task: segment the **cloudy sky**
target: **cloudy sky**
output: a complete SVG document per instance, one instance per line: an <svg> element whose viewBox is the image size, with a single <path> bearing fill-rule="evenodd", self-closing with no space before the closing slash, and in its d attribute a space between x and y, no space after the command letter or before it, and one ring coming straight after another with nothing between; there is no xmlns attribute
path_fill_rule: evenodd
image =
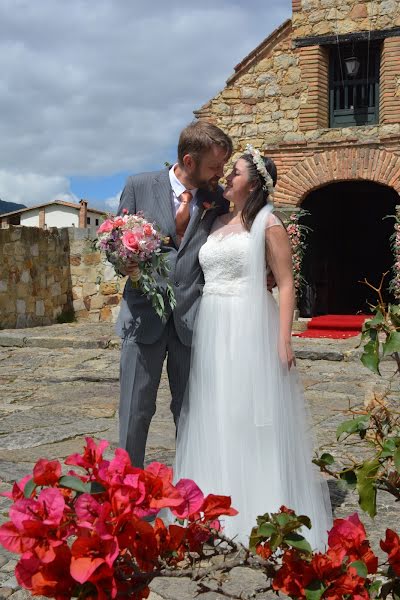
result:
<svg viewBox="0 0 400 600"><path fill-rule="evenodd" d="M174 161L178 133L192 118L192 111L201 106L223 88L235 65L291 14L291 0L168 0L0 0L0 199L29 205L59 199L87 198L93 207L115 209L126 175L161 168L166 160Z"/></svg>

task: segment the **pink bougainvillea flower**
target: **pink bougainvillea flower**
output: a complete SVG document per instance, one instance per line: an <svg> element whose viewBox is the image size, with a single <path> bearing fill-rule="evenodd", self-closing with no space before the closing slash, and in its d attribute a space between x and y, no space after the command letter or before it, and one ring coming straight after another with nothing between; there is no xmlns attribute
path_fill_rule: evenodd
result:
<svg viewBox="0 0 400 600"><path fill-rule="evenodd" d="M174 515L181 519L187 518L191 514L199 512L204 500L204 496L201 490L192 480L186 479L182 479L176 484L175 488L181 495L184 501L178 506L171 509Z"/></svg>

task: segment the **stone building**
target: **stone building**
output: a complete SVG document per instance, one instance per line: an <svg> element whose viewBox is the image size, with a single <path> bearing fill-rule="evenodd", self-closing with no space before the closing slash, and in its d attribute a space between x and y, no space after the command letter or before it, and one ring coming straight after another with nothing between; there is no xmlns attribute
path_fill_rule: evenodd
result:
<svg viewBox="0 0 400 600"><path fill-rule="evenodd" d="M232 136L237 157L249 141L273 158L277 164L279 176L275 197L276 206L283 208L301 207L311 213L303 221L313 229L304 261L304 273L315 296L312 314L351 313L367 310L366 299L376 300L360 282L365 278L377 285L383 272L391 268L392 260L389 240L394 221L383 217L393 215L400 191L400 3L396 0L292 0L292 18L279 27L236 66L224 89L194 114L199 118L214 122Z"/></svg>

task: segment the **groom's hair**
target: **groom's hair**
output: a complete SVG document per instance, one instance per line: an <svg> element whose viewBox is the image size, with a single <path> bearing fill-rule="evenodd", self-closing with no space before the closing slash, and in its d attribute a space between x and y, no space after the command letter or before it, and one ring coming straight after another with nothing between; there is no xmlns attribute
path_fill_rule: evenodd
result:
<svg viewBox="0 0 400 600"><path fill-rule="evenodd" d="M230 158L233 150L232 139L215 125L205 121L193 121L181 132L178 144L178 162L183 166L183 157L189 153L198 164L202 155L209 150L214 145L222 147L226 152L226 161Z"/></svg>

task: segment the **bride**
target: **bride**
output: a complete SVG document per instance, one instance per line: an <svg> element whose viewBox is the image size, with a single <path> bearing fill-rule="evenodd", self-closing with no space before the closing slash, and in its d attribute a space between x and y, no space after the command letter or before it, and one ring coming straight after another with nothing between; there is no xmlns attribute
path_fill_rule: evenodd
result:
<svg viewBox="0 0 400 600"><path fill-rule="evenodd" d="M294 291L290 242L281 221L272 214L272 195L277 176L275 164L249 145L245 152L237 161L228 177L224 195L234 206L233 212L218 218L207 241L200 250L199 258L204 273L205 283L194 333L192 360L188 391L179 422L175 471L176 479L192 478L205 493L230 495L239 515L225 519L224 533L247 545L250 533L258 515L279 510L284 505L310 517L313 525L311 531L305 533L313 548L323 550L327 540L327 531L331 526L331 511L327 485L319 477L312 464L312 441L301 388L294 367L295 361L291 343L291 332L294 304ZM279 291L279 308L265 286L268 271L273 272Z"/></svg>

